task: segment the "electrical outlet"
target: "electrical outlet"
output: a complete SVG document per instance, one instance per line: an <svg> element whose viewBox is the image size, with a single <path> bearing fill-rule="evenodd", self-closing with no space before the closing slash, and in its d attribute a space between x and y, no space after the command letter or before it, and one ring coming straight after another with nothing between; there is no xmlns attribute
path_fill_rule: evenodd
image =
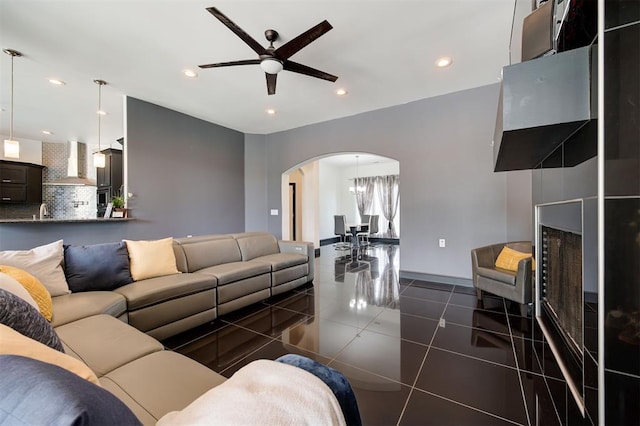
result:
<svg viewBox="0 0 640 426"><path fill-rule="evenodd" d="M278 216L278 209L271 209L270 211L270 215L273 216Z"/></svg>
<svg viewBox="0 0 640 426"><path fill-rule="evenodd" d="M446 243L445 239L439 239L439 246L440 248L444 248L446 247Z"/></svg>

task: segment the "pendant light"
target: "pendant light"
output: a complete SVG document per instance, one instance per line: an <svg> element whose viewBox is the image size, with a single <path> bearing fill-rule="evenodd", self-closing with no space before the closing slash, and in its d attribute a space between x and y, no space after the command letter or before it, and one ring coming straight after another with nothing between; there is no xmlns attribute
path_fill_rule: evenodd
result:
<svg viewBox="0 0 640 426"><path fill-rule="evenodd" d="M93 160L95 168L104 168L106 163L105 154L101 152L101 119L103 114L104 114L101 108L101 90L102 86L107 84L107 82L103 80L97 79L93 81L98 85L98 108L97 112L98 120L98 152L93 154Z"/></svg>
<svg viewBox="0 0 640 426"><path fill-rule="evenodd" d="M10 116L10 124L9 139L4 139L4 157L9 158L19 158L20 150L20 145L18 141L13 139L13 134L14 98L14 58L23 56L20 52L12 49L3 49L3 52L11 56L11 88L10 109L11 107Z"/></svg>

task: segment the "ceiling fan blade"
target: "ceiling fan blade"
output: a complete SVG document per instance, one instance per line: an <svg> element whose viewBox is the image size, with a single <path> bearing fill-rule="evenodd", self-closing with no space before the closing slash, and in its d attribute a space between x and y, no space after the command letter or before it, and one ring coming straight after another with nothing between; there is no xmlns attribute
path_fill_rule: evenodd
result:
<svg viewBox="0 0 640 426"><path fill-rule="evenodd" d="M276 86L277 74L273 74L265 73L267 85L267 89L268 95L272 95L275 94L276 88Z"/></svg>
<svg viewBox="0 0 640 426"><path fill-rule="evenodd" d="M245 65L251 65L260 64L260 59L251 59L249 60L243 60L226 62L209 64L201 65L198 66L203 69L207 68L224 67L228 66Z"/></svg>
<svg viewBox="0 0 640 426"><path fill-rule="evenodd" d="M283 65L284 70L298 73L334 82L338 79L338 77L324 72L301 64L291 61L285 61Z"/></svg>
<svg viewBox="0 0 640 426"><path fill-rule="evenodd" d="M219 20L233 32L249 46L253 50L259 55L262 55L266 53L266 49L262 46L254 39L215 7L210 7L205 9Z"/></svg>
<svg viewBox="0 0 640 426"><path fill-rule="evenodd" d="M274 52L275 56L283 60L287 59L312 42L333 28L331 24L325 20L324 21L311 28L288 42L278 48Z"/></svg>

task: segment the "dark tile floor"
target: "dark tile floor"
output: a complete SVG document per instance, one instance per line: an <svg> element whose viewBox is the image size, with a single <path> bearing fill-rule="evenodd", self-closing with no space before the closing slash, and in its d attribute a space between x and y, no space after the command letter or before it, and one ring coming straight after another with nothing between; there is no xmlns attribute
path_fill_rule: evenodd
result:
<svg viewBox="0 0 640 426"><path fill-rule="evenodd" d="M301 354L322 362L340 371L348 377L355 391L365 425L407 424L460 425L536 424L536 419L551 422L563 407L554 407L549 392L566 392L564 382L550 377L542 381L540 363L532 348L543 343L532 340L532 320L518 316L519 308L499 298L488 296L479 304L472 288L412 280L398 279L399 246L381 245L370 249L357 261L330 246L321 247L321 256L317 258L314 283L220 318L214 322L174 337L164 342L166 346L198 361L227 377L249 362L258 359L274 359L287 353Z"/></svg>

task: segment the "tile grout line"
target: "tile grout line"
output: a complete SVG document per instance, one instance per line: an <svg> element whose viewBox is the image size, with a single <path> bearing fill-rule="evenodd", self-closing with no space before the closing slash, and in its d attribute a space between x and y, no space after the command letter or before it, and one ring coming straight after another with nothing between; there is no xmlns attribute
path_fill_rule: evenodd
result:
<svg viewBox="0 0 640 426"><path fill-rule="evenodd" d="M525 393L524 390L524 386L522 381L521 370L519 366L519 362L516 351L515 346L514 338L511 325L510 316L506 308L506 304L503 299L503 308L506 314L507 324L509 332L511 343L512 349L512 353L514 357L521 394L525 412L528 425L530 426L532 425Z"/></svg>
<svg viewBox="0 0 640 426"><path fill-rule="evenodd" d="M416 391L428 394L431 396L447 401L456 405L459 405L469 409L475 411L485 414L492 417L500 419L518 426L525 426L520 423L484 410L482 410L464 403L443 396L435 393L418 388L415 388Z"/></svg>
<svg viewBox="0 0 640 426"><path fill-rule="evenodd" d="M402 410L397 421L396 426L399 426L400 422L402 419L407 408L410 399L414 391L419 377L421 373L425 363L428 355L430 351L434 340L440 326L437 326L435 331L432 336L420 366L418 370ZM453 288L449 295L448 301L446 303L443 311L439 319L442 320L446 311L449 302L453 294Z"/></svg>

